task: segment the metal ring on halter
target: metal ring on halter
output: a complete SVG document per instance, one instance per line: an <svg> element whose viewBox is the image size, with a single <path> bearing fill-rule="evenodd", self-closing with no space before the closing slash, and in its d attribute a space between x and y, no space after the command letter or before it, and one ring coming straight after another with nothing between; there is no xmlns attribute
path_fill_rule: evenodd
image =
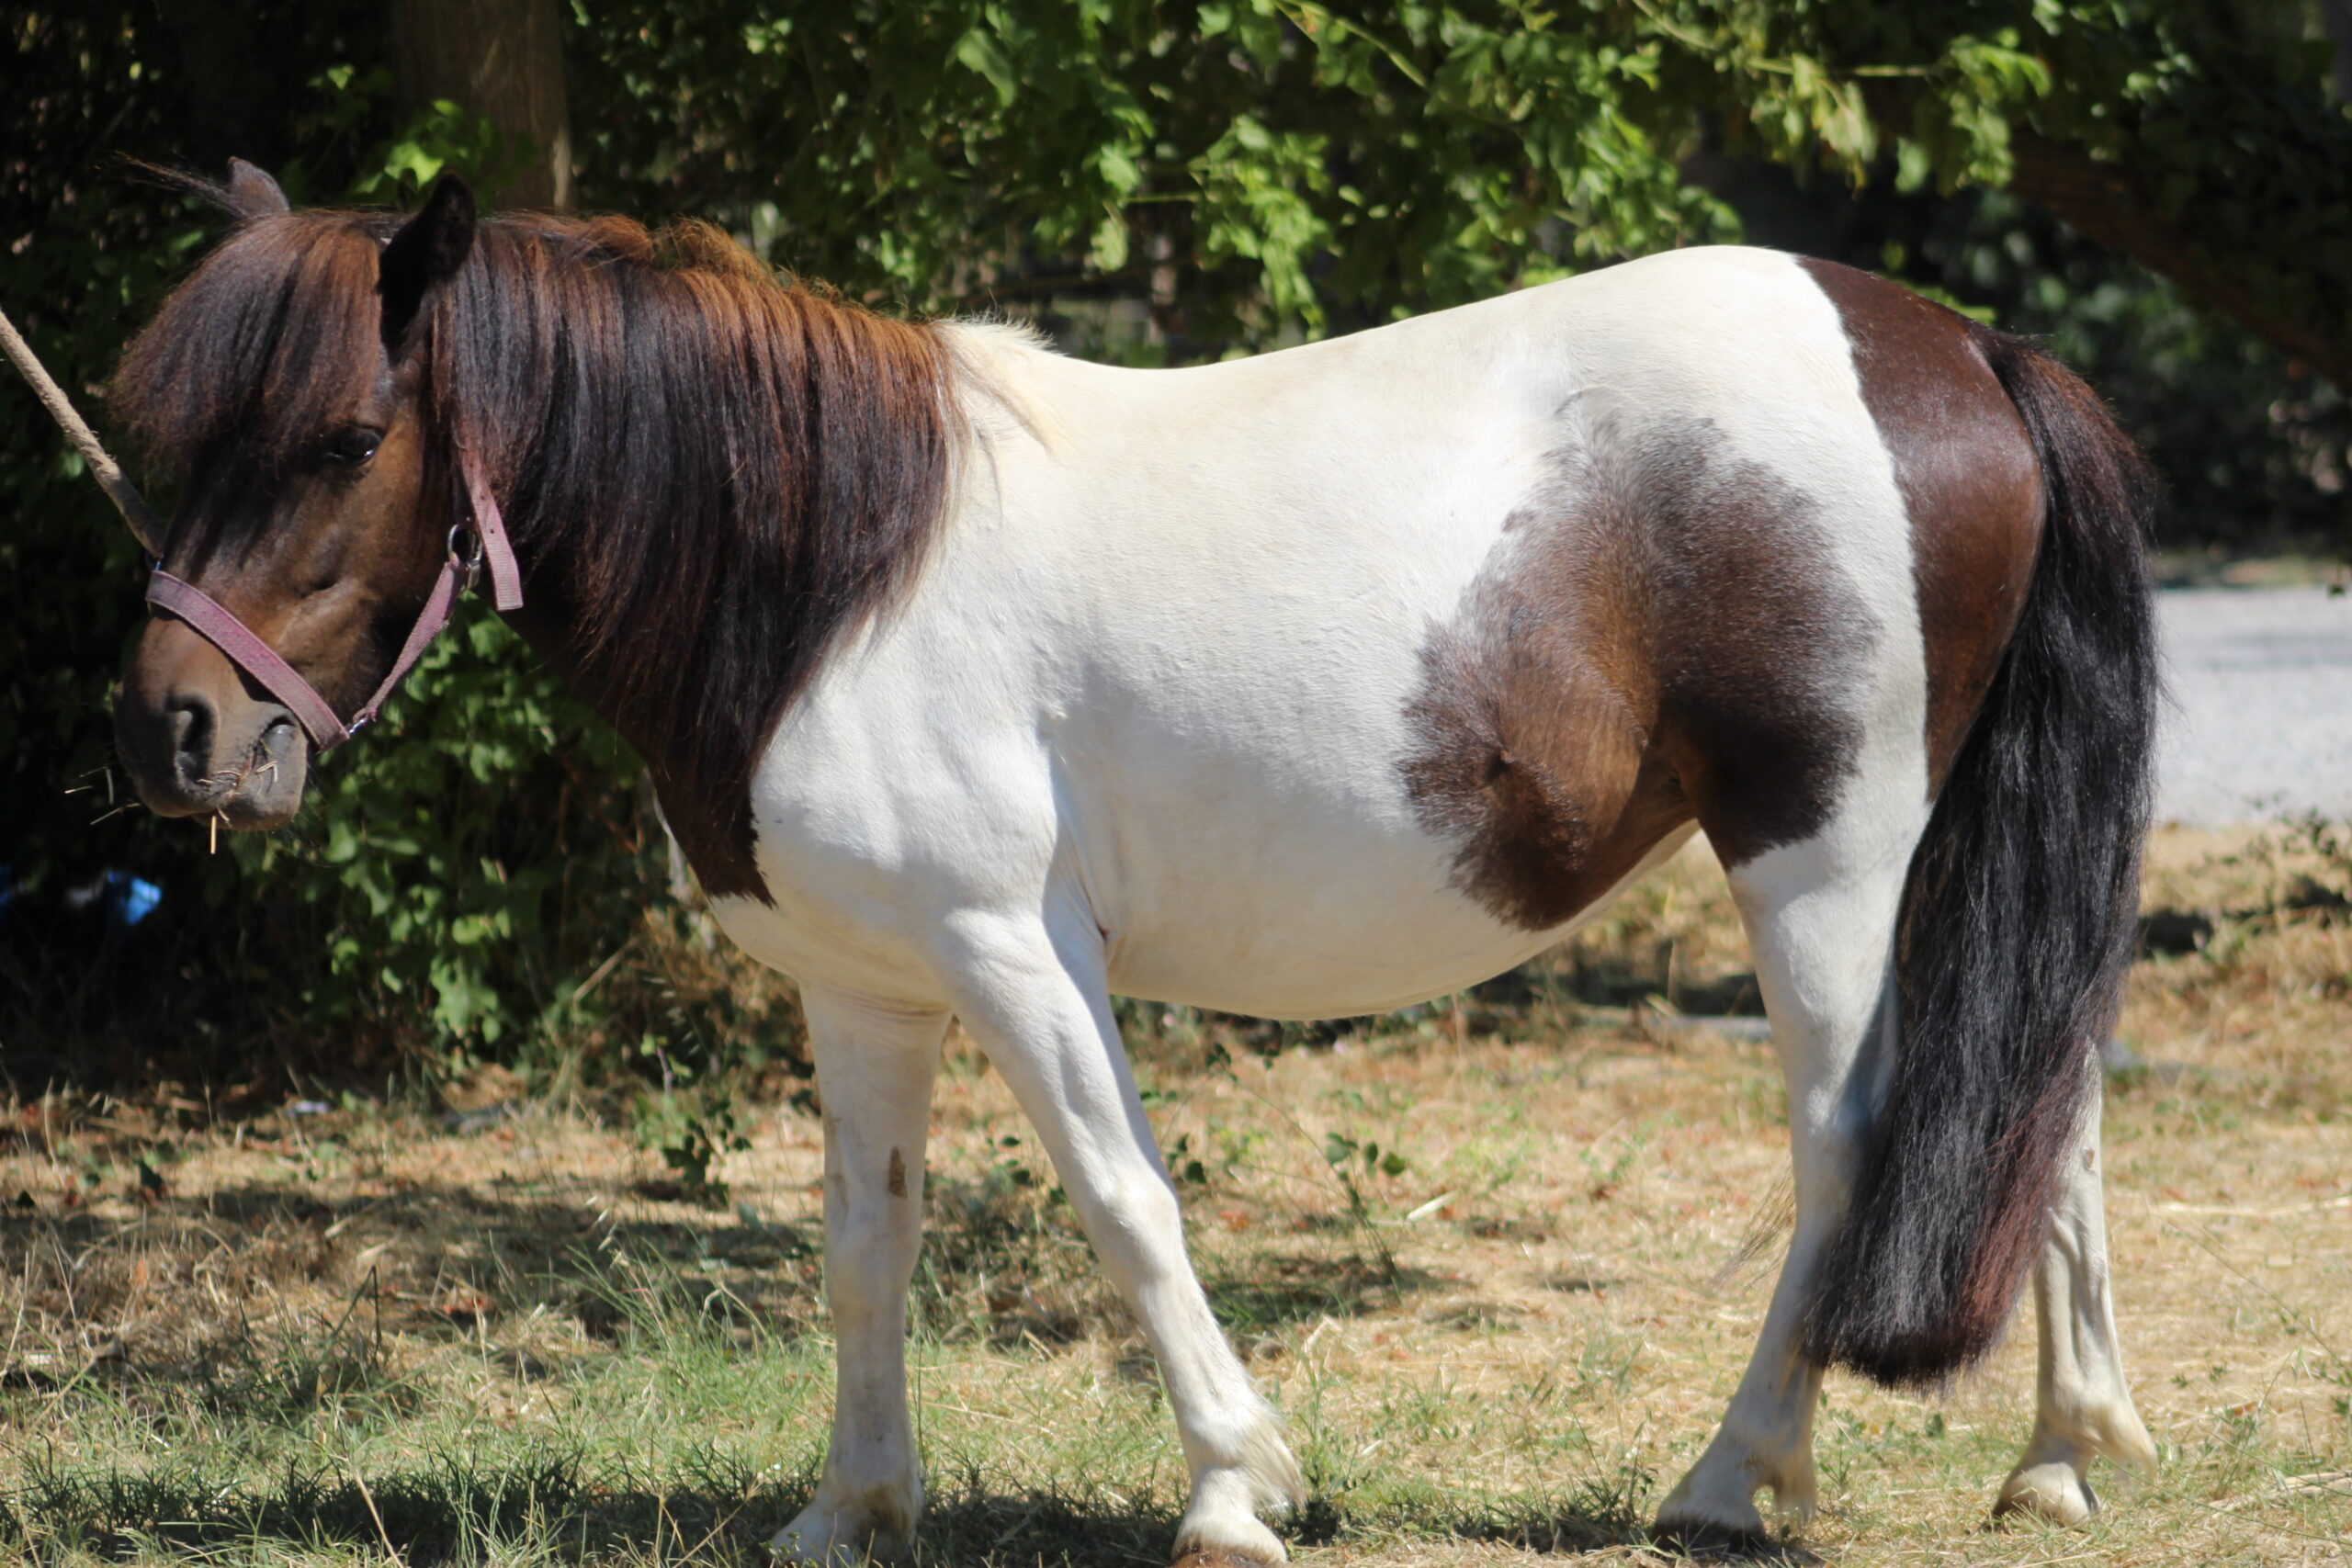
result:
<svg viewBox="0 0 2352 1568"><path fill-rule="evenodd" d="M481 533L469 529L465 524L457 524L450 528L447 542L449 562L462 571L461 592L470 593L474 589L485 559L485 544ZM462 552L459 548L460 535L471 541L470 554Z"/></svg>

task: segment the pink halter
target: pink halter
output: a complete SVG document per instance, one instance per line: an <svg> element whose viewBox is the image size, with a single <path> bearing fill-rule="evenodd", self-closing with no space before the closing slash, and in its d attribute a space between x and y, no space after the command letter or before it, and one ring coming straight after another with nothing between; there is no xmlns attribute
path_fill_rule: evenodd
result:
<svg viewBox="0 0 2352 1568"><path fill-rule="evenodd" d="M495 607L503 613L519 609L524 602L519 570L499 508L470 452L459 448L459 466L471 515L472 551L469 556L458 549L463 525L451 528L447 557L426 603L389 673L347 724L308 681L238 618L198 588L158 568L152 572L146 598L151 605L186 623L284 705L299 721L320 752L344 742L367 725L451 618L458 597L471 588L485 563L492 580Z"/></svg>

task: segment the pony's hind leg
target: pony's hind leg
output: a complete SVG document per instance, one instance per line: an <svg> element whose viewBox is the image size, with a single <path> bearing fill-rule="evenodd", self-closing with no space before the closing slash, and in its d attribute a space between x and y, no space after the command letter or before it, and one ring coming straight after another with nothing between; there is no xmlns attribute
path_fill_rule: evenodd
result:
<svg viewBox="0 0 2352 1568"><path fill-rule="evenodd" d="M1874 1089L1897 1030L1890 960L1893 932L1918 818L1890 790L1876 811L1847 810L1829 830L1808 841L1774 850L1730 871L1730 880L1749 939L1787 1091L1795 1200L1794 1233L1750 1361L1713 1441L1661 1506L1657 1533L1692 1546L1747 1546L1761 1540L1766 1528L1754 1495L1769 1487L1780 1511L1804 1517L1816 1504L1811 1434L1823 1369L1802 1351L1802 1321L1816 1258L1844 1212Z"/></svg>
<svg viewBox="0 0 2352 1568"><path fill-rule="evenodd" d="M1225 1339L1186 1255L1177 1199L1136 1089L1109 1005L1100 934L1090 917L1068 909L1050 932L1029 919L967 931L956 962L956 1011L1030 1117L1102 1264L1142 1328L1158 1360L1190 1472L1192 1495L1174 1543L1175 1555L1227 1564L1283 1562L1285 1549L1257 1515L1302 1504L1305 1482L1271 1411Z"/></svg>
<svg viewBox="0 0 2352 1568"><path fill-rule="evenodd" d="M821 1562L899 1555L909 1545L921 1506L921 1482L909 1412L904 1357L907 1293L921 1238L924 1157L933 1086L948 1014L943 1010L902 1010L809 987L801 994L823 1108L825 1133L826 1290L837 1343L837 1399L825 1464L813 1498L771 1543L786 1561Z"/></svg>
<svg viewBox="0 0 2352 1568"><path fill-rule="evenodd" d="M2052 1207L2050 1235L2034 1277L2040 1348L2036 1427L2025 1453L2001 1488L1996 1515L2033 1514L2064 1524L2084 1524L2100 1506L2086 1477L2092 1459L2100 1455L2147 1472L2155 1468L2156 1451L2135 1409L2123 1373L2110 1297L2099 1156L2098 1100L2094 1097L2075 1157L2069 1161Z"/></svg>

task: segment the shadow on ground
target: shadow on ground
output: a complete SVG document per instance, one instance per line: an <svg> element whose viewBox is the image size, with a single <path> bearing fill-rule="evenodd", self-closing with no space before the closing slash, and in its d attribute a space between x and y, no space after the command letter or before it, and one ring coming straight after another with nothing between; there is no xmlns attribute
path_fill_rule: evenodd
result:
<svg viewBox="0 0 2352 1568"><path fill-rule="evenodd" d="M103 1560L351 1549L389 1551L413 1568L514 1555L570 1562L767 1563L766 1542L808 1495L812 1476L766 1477L716 1454L692 1472L657 1479L592 1469L576 1454L485 1462L447 1454L432 1466L360 1476L346 1469L293 1471L274 1487L225 1484L195 1471L159 1467L143 1474L68 1475L33 1465L22 1488L0 1498L0 1549L40 1561L82 1553ZM977 1474L936 1476L911 1561L920 1566L1125 1568L1166 1562L1180 1512L1175 1499L1073 1488L1011 1494L988 1488ZM1592 1486L1565 1497L1532 1497L1462 1517L1440 1535L1568 1557L1596 1554L1634 1562L1720 1561L1724 1554L1654 1546L1624 1495ZM1296 1548L1385 1535L1379 1508L1359 1518L1345 1504L1318 1496L1286 1532ZM1793 1545L1770 1545L1740 1554L1745 1562L1818 1562Z"/></svg>
<svg viewBox="0 0 2352 1568"><path fill-rule="evenodd" d="M35 1468L26 1486L0 1499L0 1551L44 1561L74 1554L124 1561L166 1552L185 1557L342 1550L388 1551L412 1568L503 1558L560 1562L767 1564L767 1542L808 1497L813 1477L767 1478L716 1458L699 1473L653 1480L591 1470L575 1455L488 1463L451 1456L428 1468L358 1475L324 1469L292 1473L271 1488L226 1485L198 1472L160 1468L141 1475L66 1476ZM1069 1564L1069 1568L1125 1568L1166 1562L1178 1519L1174 1506L1076 1489L1005 1494L968 1478L935 1478L912 1561L919 1565Z"/></svg>
<svg viewBox="0 0 2352 1568"><path fill-rule="evenodd" d="M1267 1248L1243 1258L1219 1258L1204 1267L1204 1286L1220 1322L1236 1339L1328 1315L1338 1319L1382 1311L1442 1283L1433 1275L1384 1257L1368 1257L1358 1251L1327 1257Z"/></svg>
<svg viewBox="0 0 2352 1568"><path fill-rule="evenodd" d="M41 1364L19 1359L6 1373L39 1381L44 1366L87 1359L76 1376L218 1380L253 1321L237 1304L261 1296L301 1310L271 1314L286 1337L317 1330L346 1351L389 1332L431 1340L470 1337L484 1321L538 1311L575 1319L590 1340L614 1343L633 1325L684 1317L758 1326L771 1337L794 1337L816 1324L822 1307L815 1245L791 1224L612 1220L586 1186L526 1196L458 1182L407 1184L396 1193L328 1202L291 1186L254 1185L218 1190L199 1199L153 1199L132 1219L46 1207L0 1210L0 1260L31 1325L60 1352Z"/></svg>
<svg viewBox="0 0 2352 1568"><path fill-rule="evenodd" d="M367 1481L324 1472L295 1474L271 1490L222 1489L198 1475L177 1472L52 1483L42 1477L0 1503L0 1546L40 1558L79 1552L107 1560L141 1557L161 1551L185 1555L350 1548L390 1551L413 1568L509 1555L582 1562L766 1563L766 1542L808 1496L808 1479L763 1483L748 1473L686 1478L668 1486L590 1474L573 1459L554 1458L518 1465L392 1472ZM927 1514L915 1561L945 1564L1063 1562L1084 1568L1164 1562L1175 1516L1076 1495L1009 1495L969 1490L940 1499Z"/></svg>
<svg viewBox="0 0 2352 1568"><path fill-rule="evenodd" d="M639 1337L657 1344L684 1328L774 1347L826 1328L817 1227L762 1220L755 1212L616 1217L592 1181L403 1180L395 1190L329 1200L290 1179L151 1197L128 1214L45 1204L0 1209L0 1273L15 1289L21 1327L0 1383L39 1394L105 1390L140 1408L177 1393L217 1414L297 1424L328 1400L368 1402L388 1414L410 1414L422 1393L400 1368L415 1360L385 1346L496 1340L508 1374L526 1383L558 1375L568 1362ZM1098 1333L1126 1340L1136 1333L1057 1190L993 1170L979 1179L947 1178L933 1183L913 1308L922 1334L943 1340L1046 1349ZM1419 1270L1399 1267L1368 1233L1329 1243L1252 1235L1207 1250L1206 1284L1220 1317L1245 1347L1301 1321L1377 1313L1438 1282ZM513 1325L570 1321L579 1333L514 1340Z"/></svg>

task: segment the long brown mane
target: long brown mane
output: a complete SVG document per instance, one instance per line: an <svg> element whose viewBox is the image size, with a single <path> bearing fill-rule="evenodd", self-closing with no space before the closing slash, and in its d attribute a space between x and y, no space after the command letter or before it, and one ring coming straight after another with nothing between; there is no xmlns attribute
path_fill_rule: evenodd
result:
<svg viewBox="0 0 2352 1568"><path fill-rule="evenodd" d="M499 497L525 566L529 606L518 625L637 747L651 770L672 827L710 895L768 896L753 863L749 784L767 739L829 650L875 615L912 578L937 527L960 434L950 351L934 330L880 318L814 289L785 283L717 229L688 221L654 234L629 220L486 219L463 269L430 299L408 342L422 357L422 407L454 503L454 442L474 450ZM381 373L375 257L400 220L379 215L309 210L247 222L198 269L128 352L114 386L118 411L154 459L183 471L202 471L232 455L240 468L265 471L309 444Z"/></svg>

